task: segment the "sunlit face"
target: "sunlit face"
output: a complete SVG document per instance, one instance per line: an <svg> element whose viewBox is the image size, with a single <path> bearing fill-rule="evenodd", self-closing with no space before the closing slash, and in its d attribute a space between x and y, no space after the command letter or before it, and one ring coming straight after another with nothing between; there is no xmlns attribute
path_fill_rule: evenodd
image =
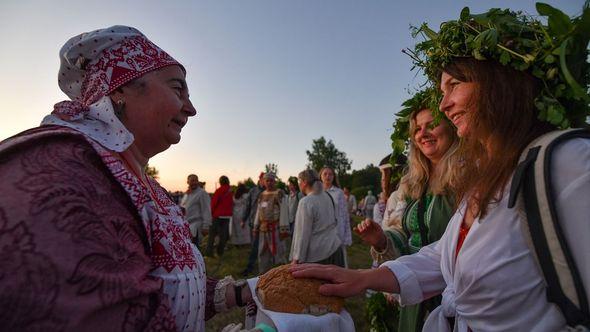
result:
<svg viewBox="0 0 590 332"><path fill-rule="evenodd" d="M331 187L333 183L334 179L334 173L331 169L327 168L321 173L321 180L325 187Z"/></svg>
<svg viewBox="0 0 590 332"><path fill-rule="evenodd" d="M264 182L264 174L261 174L259 177L257 184L260 186L264 186L265 185Z"/></svg>
<svg viewBox="0 0 590 332"><path fill-rule="evenodd" d="M110 96L116 101L122 99L125 103L125 110L122 121L126 127L135 137L134 143L148 158L167 149L172 144L180 142L182 128L186 125L188 118L195 115L196 111L189 98L188 88L185 79L185 74L181 67L175 65L166 67L149 73L140 78L143 86L137 87L122 87L119 92L115 92Z"/></svg>
<svg viewBox="0 0 590 332"><path fill-rule="evenodd" d="M440 109L455 126L457 129L457 134L460 138L469 135L469 126L470 124L469 117L474 115L475 111L475 107L473 105L473 100L475 99L476 83L472 82L464 82L457 79L445 72L442 73L441 80L441 90L443 94L443 98L440 104Z"/></svg>
<svg viewBox="0 0 590 332"><path fill-rule="evenodd" d="M199 185L198 178L199 177L193 176L189 176L187 179L187 184L188 184L190 188L195 188Z"/></svg>
<svg viewBox="0 0 590 332"><path fill-rule="evenodd" d="M415 118L415 127L413 135L414 143L418 148L431 162L435 164L441 159L452 144L452 130L446 122L442 121L438 126L431 128L434 120L431 111L427 109L418 112Z"/></svg>
<svg viewBox="0 0 590 332"><path fill-rule="evenodd" d="M270 177L266 178L264 178L264 180L265 188L270 191L274 190L276 182L274 178Z"/></svg>

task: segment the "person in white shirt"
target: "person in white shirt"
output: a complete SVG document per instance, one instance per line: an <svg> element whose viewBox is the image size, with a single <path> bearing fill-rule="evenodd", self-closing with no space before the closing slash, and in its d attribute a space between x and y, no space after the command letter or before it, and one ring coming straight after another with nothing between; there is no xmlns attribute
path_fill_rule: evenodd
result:
<svg viewBox="0 0 590 332"><path fill-rule="evenodd" d="M345 187L344 186L343 190L347 205L347 209L349 214L349 218L356 214L357 208L358 208L356 198L355 196L351 194L349 188Z"/></svg>
<svg viewBox="0 0 590 332"><path fill-rule="evenodd" d="M380 225L381 226L383 226L383 217L386 209L387 193L383 191L378 195L378 200L377 204L374 205L373 212L373 221Z"/></svg>
<svg viewBox="0 0 590 332"><path fill-rule="evenodd" d="M367 194L363 200L363 204L364 210L363 208L364 217L368 219L373 219L373 211L374 207L377 202L377 198L373 195L373 193L370 189L367 193Z"/></svg>
<svg viewBox="0 0 590 332"><path fill-rule="evenodd" d="M300 200L296 215L295 228L292 242L290 258L291 262L295 264L299 263L312 262L323 264L331 264L344 266L344 258L341 246L341 241L338 235L338 223L335 214L335 202L328 192L324 191L317 173L313 170L305 170L299 174L299 185L301 190L306 196Z"/></svg>
<svg viewBox="0 0 590 332"><path fill-rule="evenodd" d="M338 222L338 232L342 245L345 263L345 266L348 266L346 247L352 245L352 237L350 219L344 194L344 192L340 189L337 177L333 169L329 167L323 167L320 171L319 175L323 185L323 189L330 194L334 201L336 212L336 218Z"/></svg>
<svg viewBox="0 0 590 332"><path fill-rule="evenodd" d="M251 229L244 217L249 197L248 196L248 190L244 183L239 183L233 196L233 213L230 225L229 234L230 232L230 243L237 246L248 245L251 243Z"/></svg>
<svg viewBox="0 0 590 332"><path fill-rule="evenodd" d="M185 210L186 216L193 241L198 248L203 237L203 230L207 231L211 224L210 195L203 189L199 180L198 176L194 174L190 174L187 178L188 190L182 198L180 204Z"/></svg>
<svg viewBox="0 0 590 332"><path fill-rule="evenodd" d="M545 122L539 108L547 110L546 82L526 69L539 65L532 62L521 71L493 57L483 61L467 55L439 62L441 53L451 46L436 39L436 43L421 46L426 58L422 64L439 70L440 75L431 79L438 82L443 96L439 108L453 124L462 140L463 174L456 186L459 206L439 241L422 248L418 253L387 262L373 270L347 270L334 267L324 268L314 265L291 267L294 277L317 277L330 282L319 287L321 294L347 297L370 289L398 293L401 305L418 303L435 295L442 294L442 304L431 312L422 331L566 331L565 314L549 299L545 279L525 238L522 226L525 222L523 212L508 206L511 180L521 154L532 141L555 128L551 123ZM548 170L550 175L556 215L585 289L585 297L590 299L590 222L590 140L577 137L556 146ZM537 39L544 39L547 33L556 34L555 30L549 30L540 22L514 14L493 10L477 17L487 20L485 27L495 26L497 20L511 20L513 28L506 30L495 30L497 40L511 40L513 50L522 47L512 33L528 30ZM436 38L453 36L460 45L468 44L456 38L471 38L470 29L460 30L467 23L473 29L483 28L474 19L463 19L442 24ZM561 116L574 124L578 110L588 111L587 103L568 94L560 94L552 102L562 105L573 105L574 109L565 109ZM579 46L582 65L587 66L587 40ZM553 78L567 87L562 65L554 67L558 72ZM587 98L588 77L578 76L584 89L582 93ZM567 22L575 32L577 21ZM590 8L585 7L583 16L590 16ZM465 10L461 16L470 15Z"/></svg>

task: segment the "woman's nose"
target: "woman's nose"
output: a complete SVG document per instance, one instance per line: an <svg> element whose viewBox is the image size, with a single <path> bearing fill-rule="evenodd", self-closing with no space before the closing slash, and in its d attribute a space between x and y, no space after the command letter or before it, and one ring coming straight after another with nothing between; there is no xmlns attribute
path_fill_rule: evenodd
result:
<svg viewBox="0 0 590 332"><path fill-rule="evenodd" d="M188 116L195 116L197 112L193 105L188 97L184 103L184 107L183 112L184 110L187 114L188 112Z"/></svg>
<svg viewBox="0 0 590 332"><path fill-rule="evenodd" d="M422 137L426 134L428 130L428 126L424 126L422 127L418 130L417 135L418 137Z"/></svg>
<svg viewBox="0 0 590 332"><path fill-rule="evenodd" d="M442 112L446 115L447 115L447 113L450 109L450 107L452 104L451 100L448 94L445 94L441 100L439 107Z"/></svg>

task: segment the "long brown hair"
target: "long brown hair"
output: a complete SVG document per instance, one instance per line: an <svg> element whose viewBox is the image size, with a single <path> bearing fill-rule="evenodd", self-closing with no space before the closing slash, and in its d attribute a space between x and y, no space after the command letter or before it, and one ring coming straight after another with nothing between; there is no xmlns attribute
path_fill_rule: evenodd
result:
<svg viewBox="0 0 590 332"><path fill-rule="evenodd" d="M340 187L337 175L333 168L328 166L325 166L320 170L319 175L321 180L321 176L325 171L330 170L333 174L333 179L332 186L339 188L341 188Z"/></svg>
<svg viewBox="0 0 590 332"><path fill-rule="evenodd" d="M480 217L485 216L489 205L502 199L503 189L510 180L521 153L532 140L544 133L554 129L550 124L538 120L534 101L540 90L540 81L530 74L504 66L495 61L482 61L471 58L458 58L444 68L444 72L461 81L476 83L471 105L473 110L467 118L470 133L461 140L460 153L464 161L463 175L457 183L457 202L469 197L475 205Z"/></svg>

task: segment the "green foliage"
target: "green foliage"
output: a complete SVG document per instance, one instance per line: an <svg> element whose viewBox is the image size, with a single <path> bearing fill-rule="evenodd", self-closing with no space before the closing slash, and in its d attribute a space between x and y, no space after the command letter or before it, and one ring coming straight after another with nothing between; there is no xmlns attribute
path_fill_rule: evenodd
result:
<svg viewBox="0 0 590 332"><path fill-rule="evenodd" d="M358 170L354 170L351 175L352 178L351 185L352 190L351 191L356 197L363 198L367 195L367 191L371 190L375 196L381 191L381 187L380 183L381 175L379 168L372 164L368 164L365 168Z"/></svg>
<svg viewBox="0 0 590 332"><path fill-rule="evenodd" d="M276 187L286 193L290 192L289 191L286 183L282 181L283 180L277 178L276 185Z"/></svg>
<svg viewBox="0 0 590 332"><path fill-rule="evenodd" d="M373 190L373 186L367 185L368 186L353 187L351 190L351 195L355 196L356 200L357 198L357 203L361 203L360 202L367 194L368 190L370 190L374 192Z"/></svg>
<svg viewBox="0 0 590 332"><path fill-rule="evenodd" d="M344 187L351 189L352 185L352 182L353 178L352 173L348 173L344 174L340 174L338 177L338 180L341 188L345 188Z"/></svg>
<svg viewBox="0 0 590 332"><path fill-rule="evenodd" d="M148 165L150 164L146 164L145 169L145 174L157 180L159 177L159 172L155 167L151 166Z"/></svg>
<svg viewBox="0 0 590 332"><path fill-rule="evenodd" d="M322 168L326 166L333 168L338 175L344 174L351 169L351 161L346 157L346 153L339 151L331 140L327 141L323 136L312 141L312 150L306 150L306 152L309 162L307 166L318 171Z"/></svg>
<svg viewBox="0 0 590 332"><path fill-rule="evenodd" d="M399 319L399 310L392 304L388 303L383 293L377 292L368 299L366 303L365 312L366 318L369 323L370 332L385 332L396 331Z"/></svg>
<svg viewBox="0 0 590 332"><path fill-rule="evenodd" d="M244 185L248 188L248 190L254 187L255 185L256 187L256 183L251 179L253 178L249 177L247 179L243 181Z"/></svg>
<svg viewBox="0 0 590 332"><path fill-rule="evenodd" d="M587 126L587 118L590 114L588 87L590 75L590 67L587 60L590 35L590 10L588 0L584 6L582 15L571 19L561 11L547 4L537 3L536 7L539 15L547 17L547 25L534 18L521 13L495 8L478 15L471 14L468 7L463 9L458 20L449 21L442 24L438 33L434 32L425 24L413 29L413 36L422 35L424 40L416 45L414 50L406 51L413 59L415 67L420 67L433 82L438 82L441 70L456 57L472 57L479 60L494 60L520 71L527 71L542 81L542 90L535 103L539 113L539 118L561 128Z"/></svg>

